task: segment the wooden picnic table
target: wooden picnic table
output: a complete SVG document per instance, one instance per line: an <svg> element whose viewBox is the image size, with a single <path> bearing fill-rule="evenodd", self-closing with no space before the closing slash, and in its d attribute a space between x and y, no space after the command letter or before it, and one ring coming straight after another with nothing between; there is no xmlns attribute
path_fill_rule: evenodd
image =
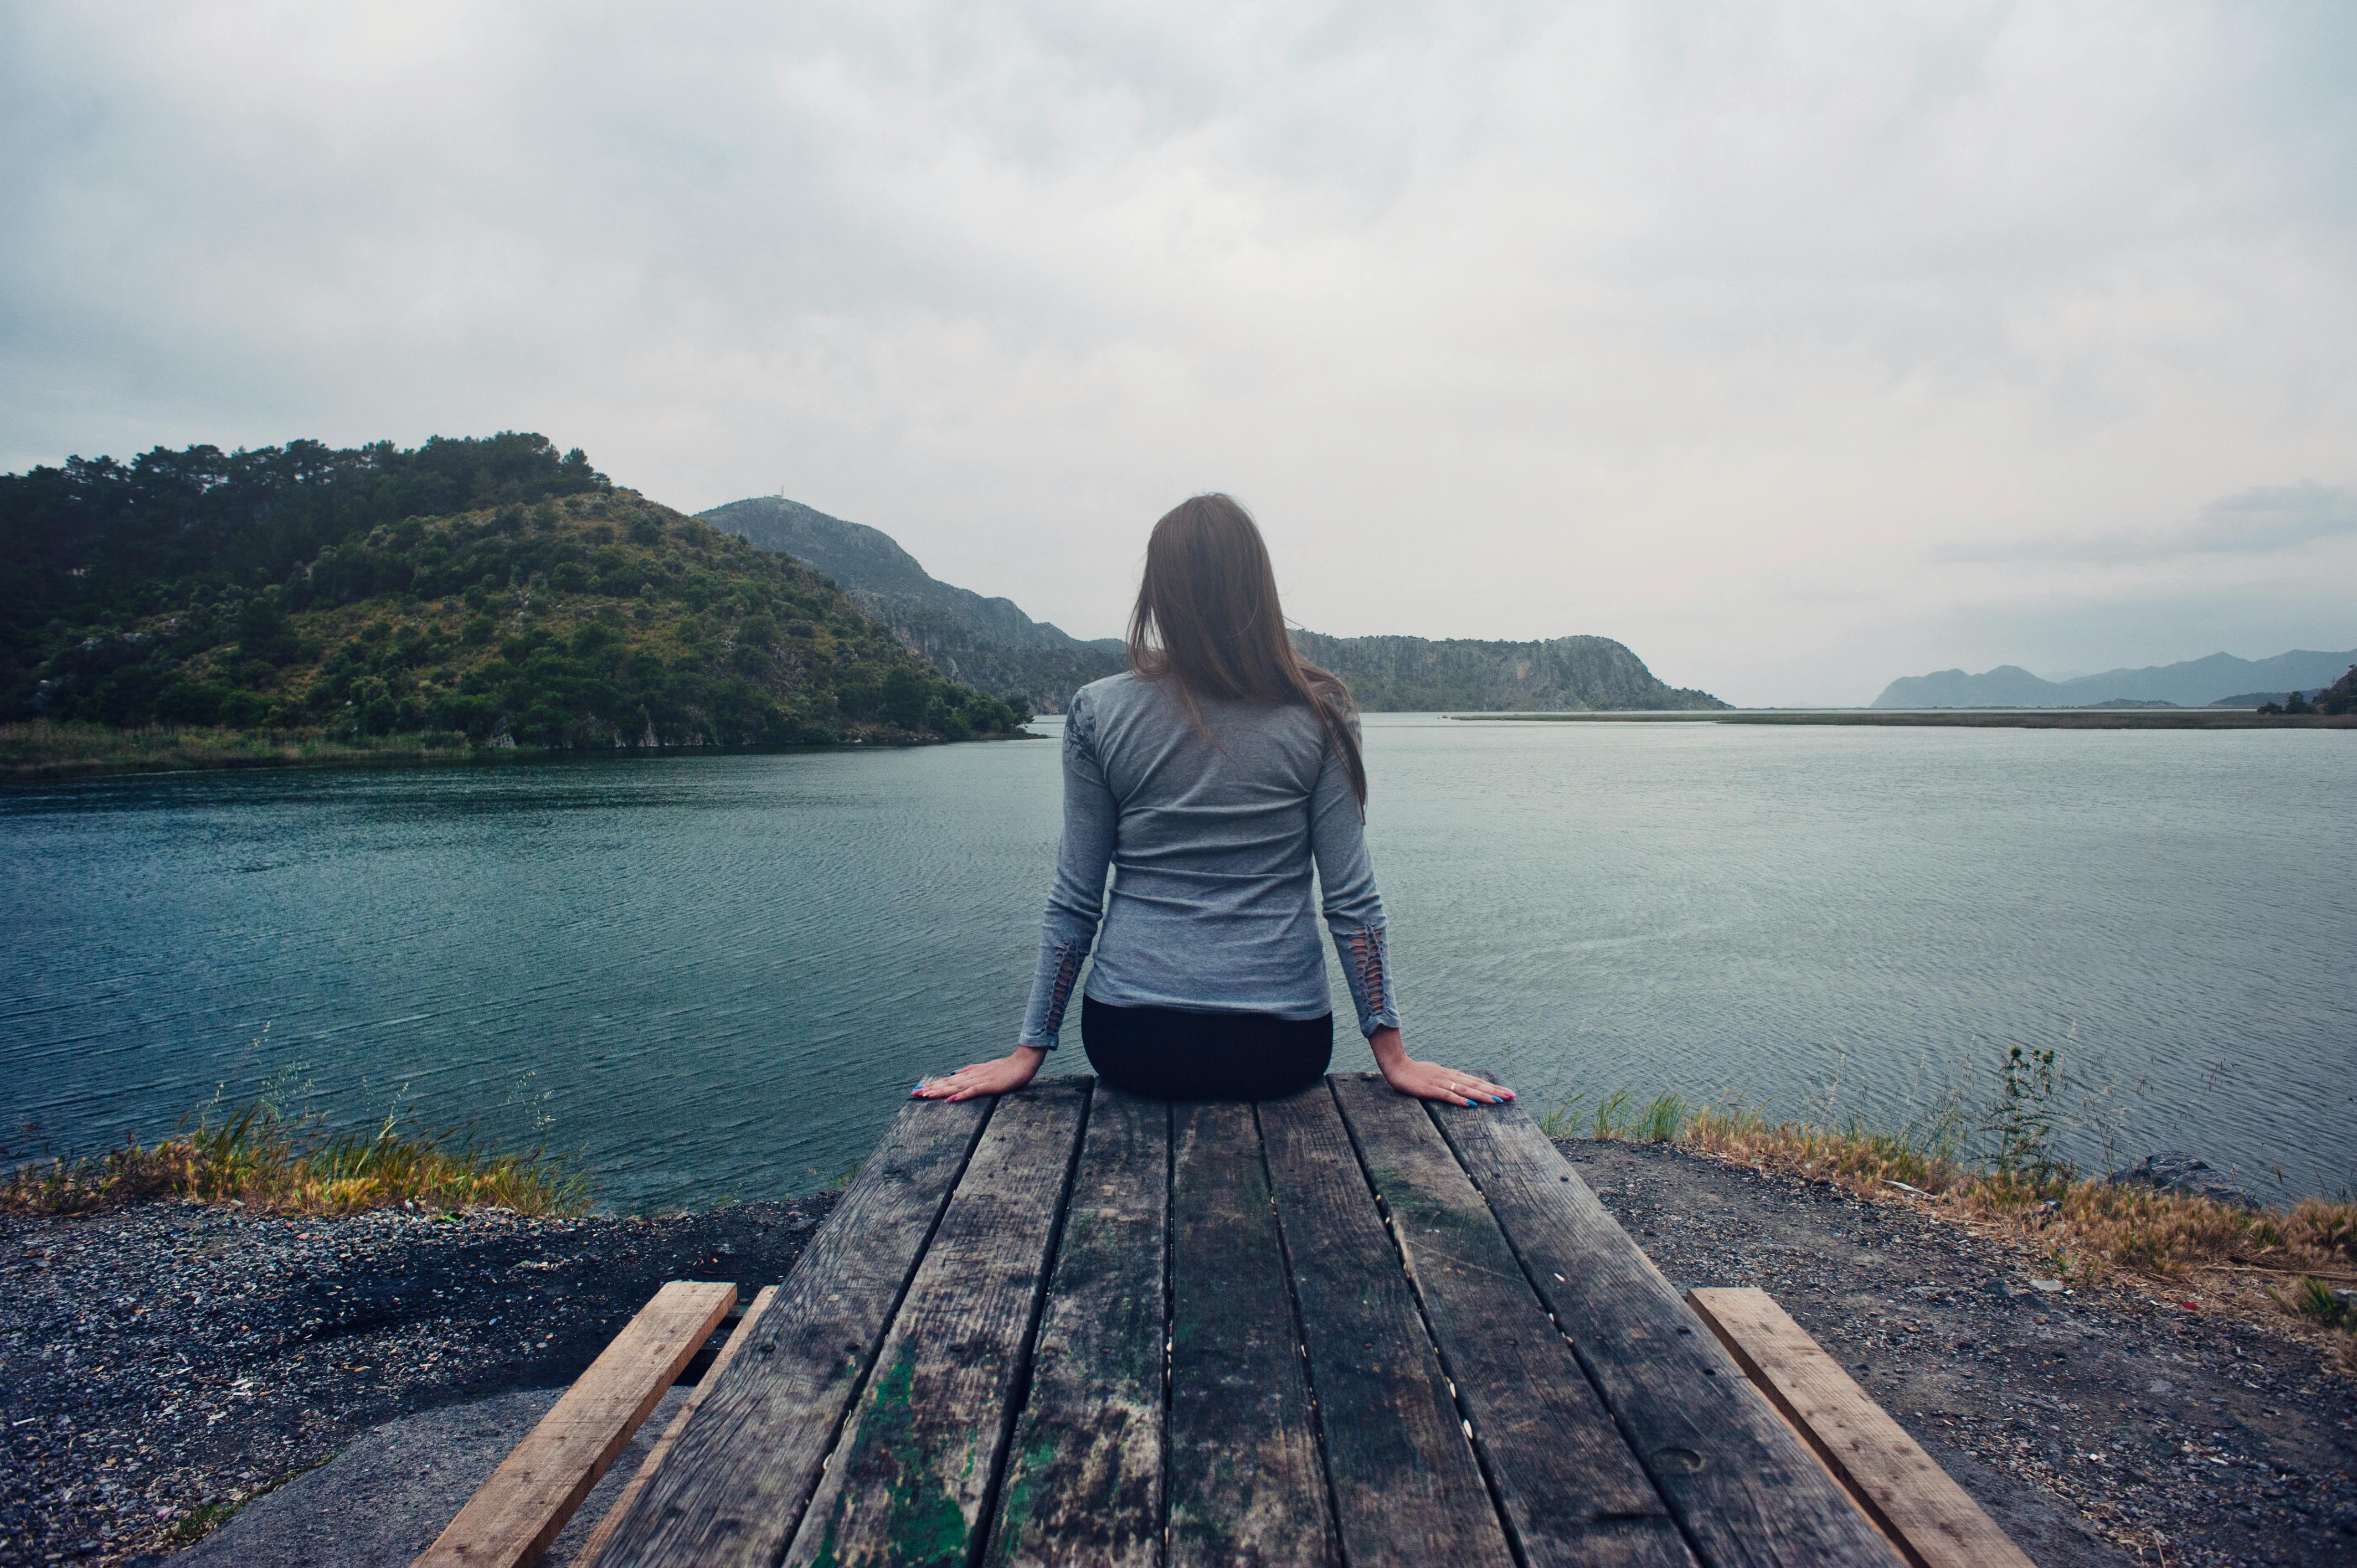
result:
<svg viewBox="0 0 2357 1568"><path fill-rule="evenodd" d="M1894 1564L1895 1552L1520 1108L1434 1106L1398 1096L1373 1076L1340 1075L1286 1101L1171 1105L1131 1097L1083 1078L1048 1079L1005 1099L909 1104L787 1280L755 1305L690 1412L604 1524L595 1568L733 1564Z"/></svg>

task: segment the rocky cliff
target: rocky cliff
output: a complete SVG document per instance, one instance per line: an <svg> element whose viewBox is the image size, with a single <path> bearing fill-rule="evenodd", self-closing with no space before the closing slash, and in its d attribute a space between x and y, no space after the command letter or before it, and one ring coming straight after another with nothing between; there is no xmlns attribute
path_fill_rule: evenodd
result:
<svg viewBox="0 0 2357 1568"><path fill-rule="evenodd" d="M1717 710L1731 706L1703 691L1672 687L1660 681L1634 653L1616 640L1594 636L1574 636L1531 642L1424 639L1401 635L1342 639L1301 630L1293 637L1303 656L1340 676L1368 712Z"/></svg>

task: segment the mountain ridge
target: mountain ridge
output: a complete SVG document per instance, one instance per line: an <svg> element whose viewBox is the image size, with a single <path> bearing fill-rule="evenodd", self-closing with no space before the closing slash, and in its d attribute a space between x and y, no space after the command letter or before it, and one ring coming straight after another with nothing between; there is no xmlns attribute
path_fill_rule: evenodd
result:
<svg viewBox="0 0 2357 1568"><path fill-rule="evenodd" d="M913 556L883 531L832 516L782 497L757 497L725 504L696 514L698 519L764 550L785 555L834 579L863 611L889 627L902 641L952 679L970 682L1003 699L1021 699L1039 711L1060 712L1078 687L1125 668L1118 639L1076 639L1051 624L1035 621L1007 597L985 596L932 577Z"/></svg>
<svg viewBox="0 0 2357 1568"><path fill-rule="evenodd" d="M1895 680L1869 704L1874 708L1996 707L2075 707L2118 700L2163 701L2184 706L2203 706L2227 697L2270 690L2278 693L2330 684L2357 660L2357 650L2338 652L2297 650L2266 659L2250 661L2222 652L2168 665L2117 669L2061 682L2047 681L2017 665L2000 665L1975 676L1959 668Z"/></svg>
<svg viewBox="0 0 2357 1568"><path fill-rule="evenodd" d="M1126 668L1120 639L1077 640L1049 623L1034 621L1008 598L985 596L934 578L888 535L778 496L732 501L696 516L765 550L782 553L834 579L854 600L952 679L972 682L1003 699L1020 698L1044 713L1060 711L1079 686ZM1624 644L1594 635L1518 641L1383 636L1342 638L1297 629L1291 638L1302 654L1343 679L1365 711L1475 711L1716 710L1730 706L1708 693L1663 683Z"/></svg>

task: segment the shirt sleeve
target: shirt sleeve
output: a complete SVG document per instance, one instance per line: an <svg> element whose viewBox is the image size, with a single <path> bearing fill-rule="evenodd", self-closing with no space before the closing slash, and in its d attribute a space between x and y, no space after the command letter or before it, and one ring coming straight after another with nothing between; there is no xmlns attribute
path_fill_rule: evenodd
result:
<svg viewBox="0 0 2357 1568"><path fill-rule="evenodd" d="M1362 814L1345 763L1329 749L1323 760L1310 802L1311 845L1322 893L1323 913L1345 974L1362 1036L1371 1036L1379 1028L1400 1026L1388 956L1383 911L1364 839Z"/></svg>
<svg viewBox="0 0 2357 1568"><path fill-rule="evenodd" d="M1033 984L1018 1045L1053 1050L1082 966L1092 946L1103 914L1105 884L1113 853L1118 811L1095 749L1093 716L1083 694L1077 694L1067 714L1062 750L1064 819L1055 878L1048 901Z"/></svg>

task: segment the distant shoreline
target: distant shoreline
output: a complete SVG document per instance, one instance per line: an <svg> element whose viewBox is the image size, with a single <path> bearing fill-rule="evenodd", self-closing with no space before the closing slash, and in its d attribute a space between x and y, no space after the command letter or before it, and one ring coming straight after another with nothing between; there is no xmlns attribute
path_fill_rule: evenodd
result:
<svg viewBox="0 0 2357 1568"><path fill-rule="evenodd" d="M407 734L336 741L314 732L259 732L157 725L119 730L87 723L0 723L0 786L175 773L271 768L404 768L471 765L493 766L619 757L640 758L877 750L1044 738L1028 729L977 734L963 741L902 733L855 734L831 742L601 746L494 746L444 733Z"/></svg>
<svg viewBox="0 0 2357 1568"><path fill-rule="evenodd" d="M1743 710L1704 712L1469 713L1445 715L1458 722L1587 723L1691 723L1757 725L2085 729L2357 729L2357 714L2264 714L2251 710Z"/></svg>

